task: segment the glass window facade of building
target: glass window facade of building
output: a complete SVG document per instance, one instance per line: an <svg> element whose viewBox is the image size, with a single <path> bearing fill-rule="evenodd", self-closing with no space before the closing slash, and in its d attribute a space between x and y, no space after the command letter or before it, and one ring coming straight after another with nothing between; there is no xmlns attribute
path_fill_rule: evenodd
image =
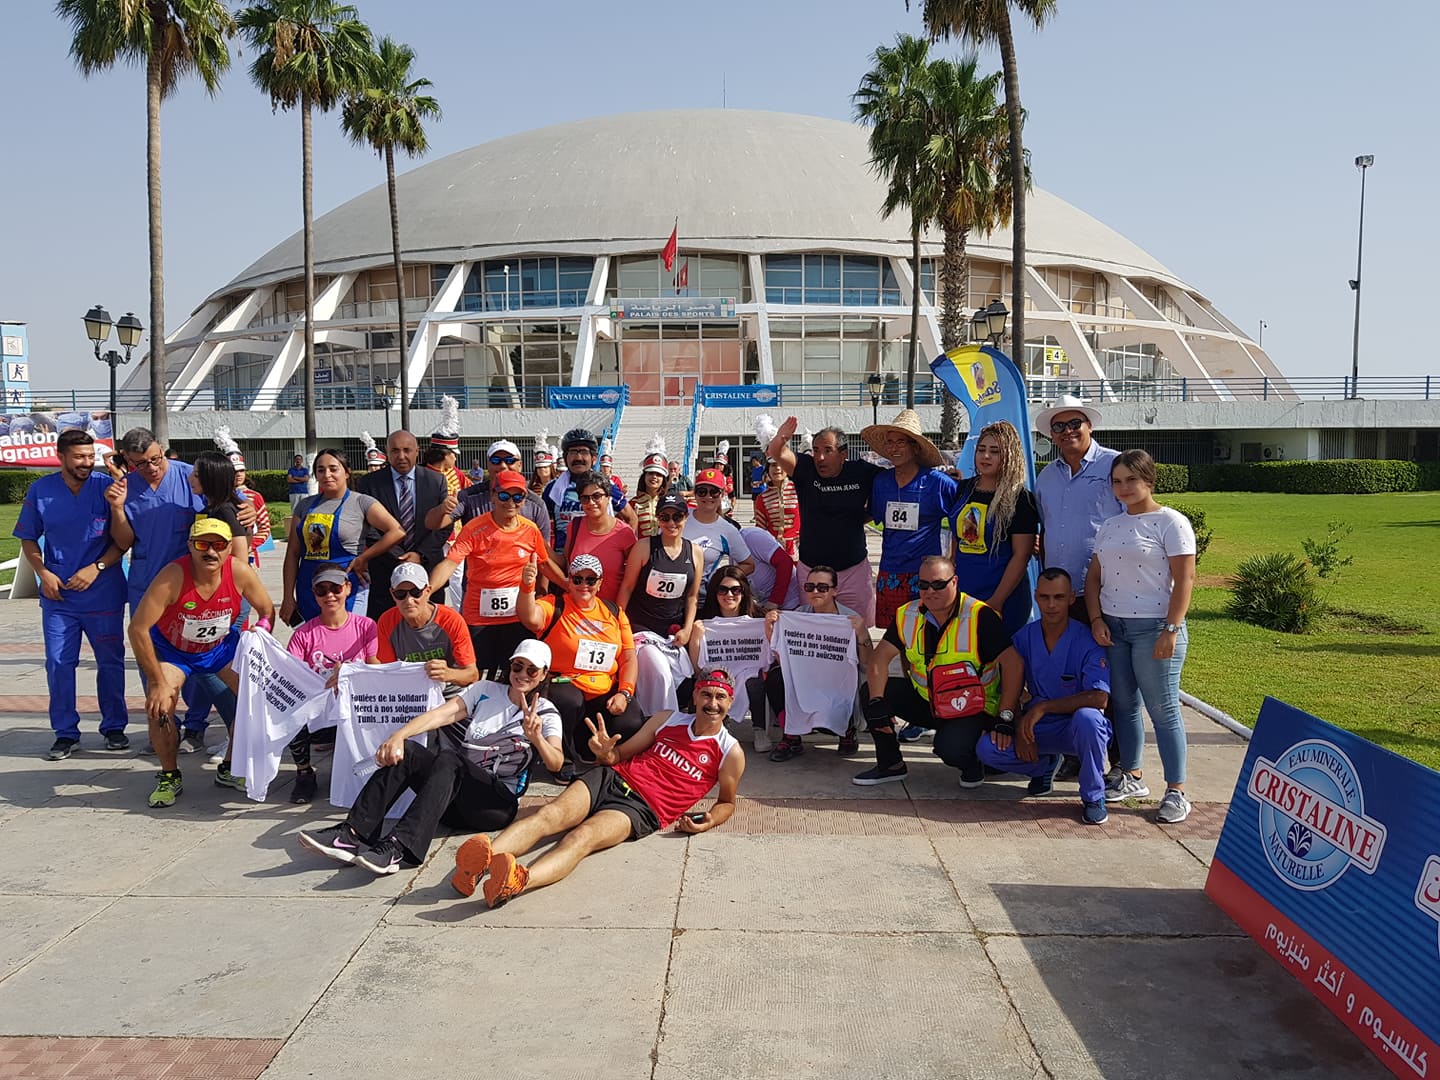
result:
<svg viewBox="0 0 1440 1080"><path fill-rule="evenodd" d="M998 299L1006 303L1008 309L1010 298L1010 275L1008 267L994 261L971 258L968 262L968 285L966 301L961 305L969 310L984 307ZM938 305L939 300L936 288L936 276L943 260L936 258L921 258L921 280L922 290L932 305ZM1027 311L1030 306L1027 298Z"/></svg>
<svg viewBox="0 0 1440 1080"><path fill-rule="evenodd" d="M740 321L728 322L676 323L623 323L617 327L617 340L599 340L591 374L592 385L628 385L631 405L690 405L697 385L734 385L758 381L758 355L753 342L743 340Z"/></svg>
<svg viewBox="0 0 1440 1080"><path fill-rule="evenodd" d="M749 302L751 297L748 281L748 259L738 254L687 253L682 250L676 256L673 270L666 271L662 260L655 254L618 256L614 261L608 299L651 298L677 296L733 298L742 303Z"/></svg>
<svg viewBox="0 0 1440 1080"><path fill-rule="evenodd" d="M769 254L765 258L766 299L768 304L801 304L859 306L899 305L906 302L888 260L877 256L830 253Z"/></svg>
<svg viewBox="0 0 1440 1080"><path fill-rule="evenodd" d="M895 326L896 337L886 338L887 320L855 318L832 318L807 316L803 318L771 318L769 322L772 361L776 383L847 382L862 380L872 371L904 371L908 338L904 335L909 326Z"/></svg>
<svg viewBox="0 0 1440 1080"><path fill-rule="evenodd" d="M533 308L582 307L585 303L594 269L594 258L570 256L540 256L476 262L466 279L459 307L461 311L503 311Z"/></svg>
<svg viewBox="0 0 1440 1080"><path fill-rule="evenodd" d="M334 316L336 320L397 318L397 293L393 266L375 268L358 274L347 298L337 308ZM434 295L433 276L430 264L410 264L402 266L405 286L405 310L408 315L418 315L427 310Z"/></svg>

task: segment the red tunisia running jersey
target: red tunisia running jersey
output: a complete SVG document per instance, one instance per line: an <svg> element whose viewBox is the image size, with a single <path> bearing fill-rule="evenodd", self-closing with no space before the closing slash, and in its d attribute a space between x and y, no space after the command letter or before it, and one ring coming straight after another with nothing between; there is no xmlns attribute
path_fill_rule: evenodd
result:
<svg viewBox="0 0 1440 1080"><path fill-rule="evenodd" d="M183 576L180 594L176 601L167 607L153 629L178 651L188 653L203 653L220 644L240 617L242 604L241 593L233 582L232 557L222 560L219 586L208 600L200 596L196 587L191 559L188 555L178 560Z"/></svg>
<svg viewBox="0 0 1440 1080"><path fill-rule="evenodd" d="M723 727L718 734L711 736L695 736L692 730L693 716L679 714L657 730L654 744L634 758L615 766L615 771L640 794L657 815L662 827L668 827L698 802L717 783L723 760L737 741Z"/></svg>

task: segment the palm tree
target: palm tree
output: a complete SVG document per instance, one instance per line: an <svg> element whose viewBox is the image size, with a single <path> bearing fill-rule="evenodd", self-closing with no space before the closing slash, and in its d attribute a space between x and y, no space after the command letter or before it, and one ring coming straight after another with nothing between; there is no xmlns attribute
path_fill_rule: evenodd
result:
<svg viewBox="0 0 1440 1080"><path fill-rule="evenodd" d="M72 27L71 56L85 76L111 69L118 60L146 67L147 159L151 342L149 364L151 427L161 445L168 444L161 181L161 102L171 95L185 76L195 74L213 97L231 60L226 40L236 26L223 0L57 0L55 13Z"/></svg>
<svg viewBox="0 0 1440 1080"><path fill-rule="evenodd" d="M914 409L921 297L921 235L937 214L939 197L924 159L928 138L928 106L929 46L926 40L901 33L892 47L880 46L872 56L873 67L864 76L852 99L857 119L871 126L869 141L872 168L889 185L881 213L887 218L903 207L910 210L913 283L911 325L906 374L906 407Z"/></svg>
<svg viewBox="0 0 1440 1080"><path fill-rule="evenodd" d="M298 106L301 116L302 146L302 197L304 277L303 372L306 454L311 458L317 450L317 424L315 407L313 197L312 111L327 112L336 107L347 94L362 84L366 60L371 51L372 35L354 7L329 0L262 0L238 14L239 27L257 54L249 69L253 83L270 97L273 109L288 111Z"/></svg>
<svg viewBox="0 0 1440 1080"><path fill-rule="evenodd" d="M1008 179L1000 171L1006 161L1006 116L995 97L1001 74L978 75L978 60L974 55L957 60L937 59L930 62L928 77L928 138L922 158L939 195L936 217L943 230L943 259L937 288L941 295L941 345L945 351L962 344L965 305L968 295L968 260L965 247L972 228L987 232L1002 224L1012 202ZM941 440L946 447L958 445L959 415L953 395L943 396Z"/></svg>
<svg viewBox="0 0 1440 1080"><path fill-rule="evenodd" d="M342 129L354 143L371 145L385 161L391 227L393 263L397 286L399 324L401 427L410 429L410 404L404 286L394 159L396 147L411 157L423 155L429 147L423 124L426 119L440 120L441 110L436 99L421 92L433 85L428 79L411 79L411 67L416 55L410 46L397 43L387 36L381 40L377 50L369 59L362 89L352 92L342 107Z"/></svg>
<svg viewBox="0 0 1440 1080"><path fill-rule="evenodd" d="M1008 161L1010 166L1010 185L1013 195L1012 246L1011 350L1020 366L1024 364L1025 200L1028 166L1022 139L1023 115L1011 20L1011 7L1038 28L1056 13L1056 0L923 0L923 17L927 32L940 37L958 36L979 45L996 43L1001 51L1006 111L1009 129Z"/></svg>

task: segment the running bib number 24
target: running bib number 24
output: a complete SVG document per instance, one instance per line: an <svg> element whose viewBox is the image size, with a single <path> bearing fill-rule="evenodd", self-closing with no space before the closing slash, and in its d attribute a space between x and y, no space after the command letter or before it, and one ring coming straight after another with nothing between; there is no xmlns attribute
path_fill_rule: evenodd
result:
<svg viewBox="0 0 1440 1080"><path fill-rule="evenodd" d="M195 618L189 617L183 618L181 636L184 641L193 644L208 646L217 644L226 636L230 628L232 620L229 614Z"/></svg>

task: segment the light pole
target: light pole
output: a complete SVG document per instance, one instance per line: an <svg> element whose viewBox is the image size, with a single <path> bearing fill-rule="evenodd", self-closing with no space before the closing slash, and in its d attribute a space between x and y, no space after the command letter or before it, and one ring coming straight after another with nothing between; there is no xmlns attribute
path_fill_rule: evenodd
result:
<svg viewBox="0 0 1440 1080"><path fill-rule="evenodd" d="M117 378L116 371L117 365L130 363L133 350L139 343L144 328L133 312L127 312L118 322L114 324L119 342L125 351L124 356L112 349L102 354L100 347L108 338L112 327L111 315L98 303L83 316L87 335L93 344L95 357L109 367L109 408L112 431L118 431L116 424Z"/></svg>
<svg viewBox="0 0 1440 1080"><path fill-rule="evenodd" d="M1257 339L1257 346L1263 349L1263 334L1268 324L1262 318L1259 322L1259 335Z"/></svg>
<svg viewBox="0 0 1440 1080"><path fill-rule="evenodd" d="M386 376L375 379L373 386L373 391L384 412L385 436L388 444L388 437L390 433L390 412L397 390L396 380Z"/></svg>
<svg viewBox="0 0 1440 1080"><path fill-rule="evenodd" d="M878 425L878 408L884 385L884 377L877 371L870 374L866 381L872 405L872 424Z"/></svg>
<svg viewBox="0 0 1440 1080"><path fill-rule="evenodd" d="M504 301L505 310L508 312L510 308L510 288L509 284L510 274L510 268L507 263L503 268L505 284L505 303Z"/></svg>
<svg viewBox="0 0 1440 1080"><path fill-rule="evenodd" d="M1355 294L1355 309L1352 354L1352 371L1349 397L1353 399L1358 397L1358 366L1360 335L1361 287L1363 256L1363 232L1366 170L1374 164L1374 155L1361 155L1354 158L1354 163L1361 174L1359 225L1357 249L1357 267L1355 277L1349 283Z"/></svg>
<svg viewBox="0 0 1440 1080"><path fill-rule="evenodd" d="M993 347L998 347L998 342L1004 335L1009 313L1003 302L997 299L985 308L976 310L971 321L972 340L985 341Z"/></svg>

